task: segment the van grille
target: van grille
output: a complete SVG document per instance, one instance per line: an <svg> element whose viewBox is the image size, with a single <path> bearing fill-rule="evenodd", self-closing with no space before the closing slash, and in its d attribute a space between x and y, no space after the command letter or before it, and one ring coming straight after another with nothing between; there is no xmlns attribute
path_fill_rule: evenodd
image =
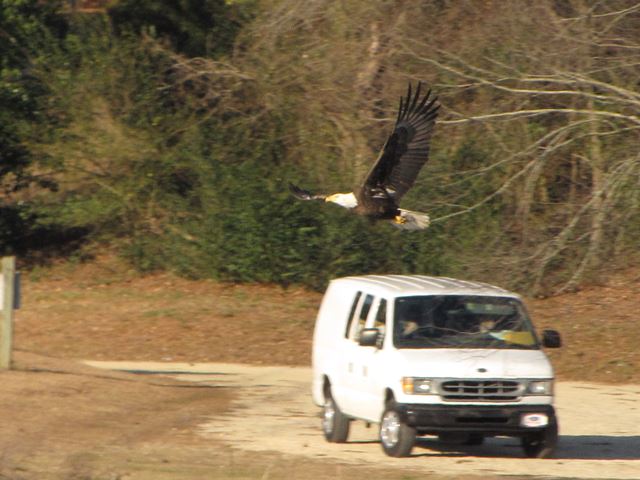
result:
<svg viewBox="0 0 640 480"><path fill-rule="evenodd" d="M514 401L520 398L522 389L519 382L515 381L489 380L478 380L474 381L466 380L452 380L442 382L440 386L440 393L443 399L451 401Z"/></svg>

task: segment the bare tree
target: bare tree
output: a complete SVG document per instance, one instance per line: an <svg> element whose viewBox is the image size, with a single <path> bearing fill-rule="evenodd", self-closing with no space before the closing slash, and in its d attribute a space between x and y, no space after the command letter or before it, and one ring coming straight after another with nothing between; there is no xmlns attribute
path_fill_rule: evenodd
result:
<svg viewBox="0 0 640 480"><path fill-rule="evenodd" d="M288 128L281 140L287 147L287 162L301 166L316 182L348 188L357 182L375 155L408 80L425 80L437 90L444 106L433 148L439 192L414 200L438 214L433 223L457 224L457 232L480 211L498 205L502 213L502 237L483 246L497 261L489 268L474 255L470 262L492 275L499 271L511 282L539 294L576 288L582 279L638 239L639 233L630 223L639 219L640 145L640 3L631 0L542 2L461 1L448 4L432 1L337 2L326 0L303 2L284 0L264 3L264 11L244 33L228 63L176 58L172 88L202 88L199 98L215 111L220 105L246 112L245 94L251 85L252 114L258 123L262 114L286 116ZM456 156L468 142L477 142L484 150L483 163L459 169L445 156ZM483 194L464 186L482 184Z"/></svg>
<svg viewBox="0 0 640 480"><path fill-rule="evenodd" d="M493 169L510 164L514 166L495 191L478 201L442 215L436 222L471 212L500 196L517 204L513 211L526 249L518 253L519 271L526 274L535 293L543 293L549 271L560 269L568 273L558 291L575 288L586 273L597 270L610 254L613 238L619 243L625 236L625 225L616 222L623 210L626 218L638 214L635 185L640 175L640 94L637 90L637 79L640 72L640 4L632 2L609 4L576 1L567 3L570 10L561 15L550 1L530 7L515 1L504 7L495 6L505 18L515 22L516 16L509 9L516 3L539 21L535 30L546 44L536 44L528 51L522 50L507 63L501 57L506 52L501 48L473 58L468 52L454 53L446 48L434 49L420 38L407 38L405 52L415 63L438 69L446 80L442 85L454 100L473 94L477 99L481 94L492 101L471 105L468 112L449 111L450 117L439 124L456 128L467 125L495 132L494 123L500 121L503 151L496 152L494 163L480 171L462 172L461 176L486 175ZM536 203L546 224L545 230L531 237L529 229L531 213ZM520 142L514 141L518 131L534 127L536 132L531 140L522 135ZM513 43L507 48L518 49Z"/></svg>

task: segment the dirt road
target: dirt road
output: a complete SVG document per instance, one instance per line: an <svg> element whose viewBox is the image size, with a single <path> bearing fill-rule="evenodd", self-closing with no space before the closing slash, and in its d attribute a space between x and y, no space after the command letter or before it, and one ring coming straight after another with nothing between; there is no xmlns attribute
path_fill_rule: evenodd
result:
<svg viewBox="0 0 640 480"><path fill-rule="evenodd" d="M364 465L388 466L414 472L448 475L491 475L542 476L556 478L601 478L640 479L640 385L612 386L572 382L557 384L557 407L562 435L556 458L544 460L522 458L519 442L514 439L489 439L483 446L467 447L441 444L431 439L421 440L411 459L396 459L385 457L378 443L375 425L367 429L362 422L354 422L349 443L340 445L325 443L320 430L319 409L313 405L310 396L310 369L300 367L261 367L219 363L199 364L135 362L89 362L93 366L111 369L164 372L185 381L209 385L226 386L233 396L232 407L227 415L213 417L198 427L202 436L218 440L240 450L258 452L276 452Z"/></svg>

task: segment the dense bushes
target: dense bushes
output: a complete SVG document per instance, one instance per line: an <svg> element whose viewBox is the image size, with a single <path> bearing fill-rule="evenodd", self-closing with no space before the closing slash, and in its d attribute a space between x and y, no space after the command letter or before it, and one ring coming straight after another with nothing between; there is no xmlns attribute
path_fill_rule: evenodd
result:
<svg viewBox="0 0 640 480"><path fill-rule="evenodd" d="M414 272L470 276L537 292L550 291L554 285L575 286L584 276L603 267L603 259L632 254L640 239L640 164L637 160L638 97L632 86L638 72L614 46L605 51L587 35L604 16L589 17L570 1L560 13L550 5L529 4L526 19L512 6L498 2L423 3L417 7L409 2L333 2L328 0L261 2L243 1L115 2L105 14L63 16L50 2L3 1L2 29L12 14L48 48L34 49L2 64L1 116L0 133L5 212L0 248L7 251L36 230L40 239L86 239L85 249L106 244L129 258L140 270L169 269L191 277L301 284L319 288L332 276L372 272ZM392 124L399 94L415 79L427 80L438 91L444 108L433 140L431 160L406 201L406 207L431 212L435 224L426 232L408 233L355 217L336 206L298 203L287 192L288 181L325 191L349 191L366 173ZM638 46L640 40L622 0L610 13L618 16L612 31L621 45ZM3 52L22 34L14 29L0 39Z"/></svg>
<svg viewBox="0 0 640 480"><path fill-rule="evenodd" d="M38 174L36 165L41 165L46 160L46 156L34 155L28 145L36 130L39 136L45 136L57 119L46 114L46 106L49 93L46 84L39 79L35 71L38 55L54 50L67 31L67 22L59 12L60 2L51 1L44 4L35 0L1 0L0 5L0 193L4 197L27 188L34 184L44 188L50 188L54 186L48 179ZM26 205L14 204L0 200L0 249L7 251L16 251L33 232L33 218ZM34 124L38 125L37 129L32 128Z"/></svg>

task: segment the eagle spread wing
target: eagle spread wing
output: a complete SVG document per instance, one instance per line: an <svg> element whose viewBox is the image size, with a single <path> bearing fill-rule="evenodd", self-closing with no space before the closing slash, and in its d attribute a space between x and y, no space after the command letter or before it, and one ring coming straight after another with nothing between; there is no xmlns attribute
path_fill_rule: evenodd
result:
<svg viewBox="0 0 640 480"><path fill-rule="evenodd" d="M315 194L307 190L305 190L289 182L289 189L293 195L297 198L301 200L325 200L326 196L321 194Z"/></svg>
<svg viewBox="0 0 640 480"><path fill-rule="evenodd" d="M421 85L419 82L413 97L410 83L406 99L401 97L398 115L393 131L387 140L375 163L364 180L362 187L363 193L376 196L381 195L387 195L392 198L397 205L401 198L412 186L421 169L428 159L430 139L440 105L436 103L437 98L430 99L431 93L430 89L420 100Z"/></svg>

